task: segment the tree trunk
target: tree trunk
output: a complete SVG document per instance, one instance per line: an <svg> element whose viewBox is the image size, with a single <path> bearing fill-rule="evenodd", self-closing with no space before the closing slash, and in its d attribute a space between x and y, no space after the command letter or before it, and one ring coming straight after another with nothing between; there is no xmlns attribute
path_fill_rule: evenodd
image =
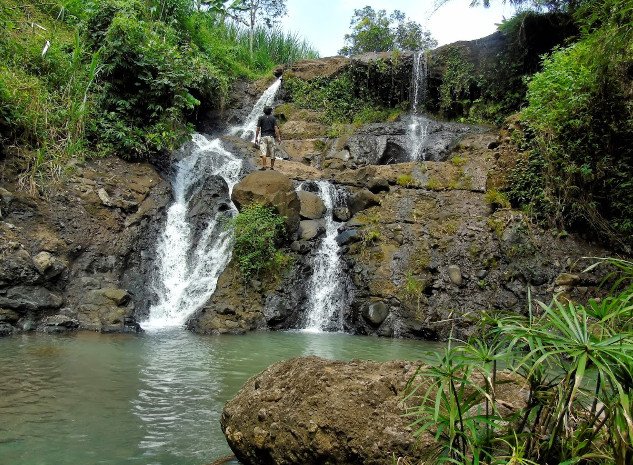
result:
<svg viewBox="0 0 633 465"><path fill-rule="evenodd" d="M254 30L255 26L256 18L257 5L255 1L251 1L250 16L249 40L249 44L250 56L251 60L253 59L254 37Z"/></svg>

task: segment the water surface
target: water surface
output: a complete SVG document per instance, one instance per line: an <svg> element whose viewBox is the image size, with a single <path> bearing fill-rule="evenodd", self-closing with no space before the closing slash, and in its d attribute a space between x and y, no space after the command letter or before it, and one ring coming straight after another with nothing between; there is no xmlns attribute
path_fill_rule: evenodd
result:
<svg viewBox="0 0 633 465"><path fill-rule="evenodd" d="M94 333L79 333L67 336L28 334L0 339L0 465L205 465L231 452L218 425L224 403L234 396L247 379L277 361L303 355L316 355L331 359L346 360L356 358L380 361L395 359L417 359L438 346L418 341L384 339L333 334L263 332L240 336L202 337L177 329L140 335L102 335Z"/></svg>

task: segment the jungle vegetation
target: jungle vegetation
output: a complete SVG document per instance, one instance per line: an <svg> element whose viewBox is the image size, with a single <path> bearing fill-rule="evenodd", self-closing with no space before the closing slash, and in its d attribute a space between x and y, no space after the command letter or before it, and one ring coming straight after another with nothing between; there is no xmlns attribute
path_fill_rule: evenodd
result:
<svg viewBox="0 0 633 465"><path fill-rule="evenodd" d="M227 96L230 82L238 78L256 79L269 73L275 66L318 55L310 46L296 36L257 21L250 30L231 20L224 11L187 0L37 0L24 4L10 0L0 0L0 133L4 151L11 150L22 169L20 180L24 187L34 190L60 175L76 160L108 154L115 154L129 160L147 160L176 147L192 132L192 123L201 104L209 108L221 108Z"/></svg>

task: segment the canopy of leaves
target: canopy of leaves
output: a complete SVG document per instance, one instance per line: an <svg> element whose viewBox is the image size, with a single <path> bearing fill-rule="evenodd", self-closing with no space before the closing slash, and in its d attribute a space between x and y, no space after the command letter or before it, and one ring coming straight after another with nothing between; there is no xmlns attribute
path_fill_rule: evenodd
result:
<svg viewBox="0 0 633 465"><path fill-rule="evenodd" d="M434 48L437 44L428 31L424 31L420 24L407 18L403 12L395 9L389 16L385 10L374 10L370 5L363 8L355 10L350 23L351 33L345 35L345 45L338 53L348 56L369 52L380 52L398 50L418 50Z"/></svg>

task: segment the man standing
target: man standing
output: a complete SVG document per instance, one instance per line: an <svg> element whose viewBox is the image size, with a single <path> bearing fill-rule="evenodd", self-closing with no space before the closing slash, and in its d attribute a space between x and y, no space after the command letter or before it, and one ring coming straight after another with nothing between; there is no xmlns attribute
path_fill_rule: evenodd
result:
<svg viewBox="0 0 633 465"><path fill-rule="evenodd" d="M275 154L275 141L281 143L280 131L276 119L272 114L272 109L269 105L264 108L264 115L260 116L258 120L255 139L255 143L260 145L262 165L262 170L266 170L266 157L270 157L271 161L271 169L274 170ZM260 139L260 133L261 135L261 142Z"/></svg>

